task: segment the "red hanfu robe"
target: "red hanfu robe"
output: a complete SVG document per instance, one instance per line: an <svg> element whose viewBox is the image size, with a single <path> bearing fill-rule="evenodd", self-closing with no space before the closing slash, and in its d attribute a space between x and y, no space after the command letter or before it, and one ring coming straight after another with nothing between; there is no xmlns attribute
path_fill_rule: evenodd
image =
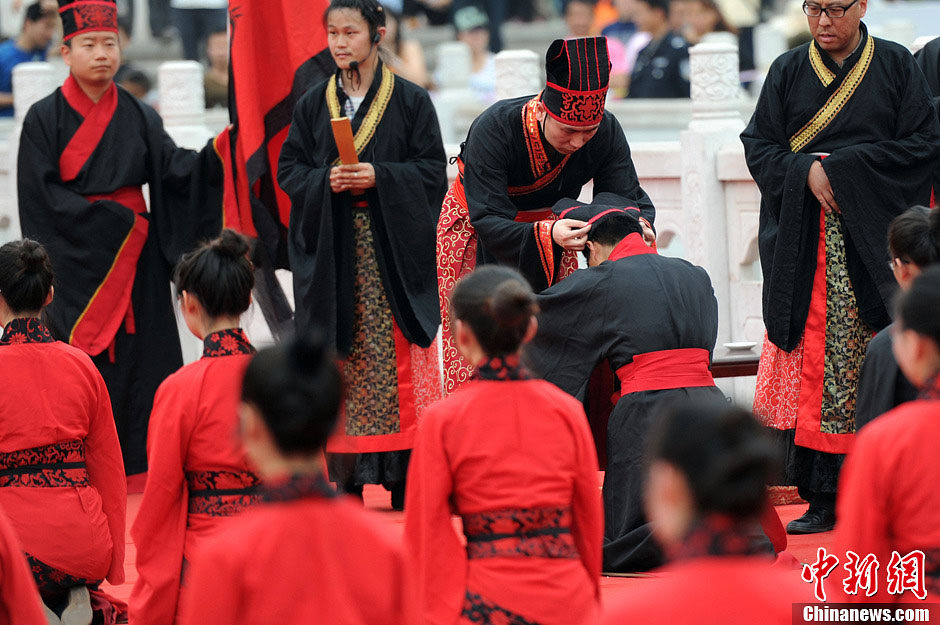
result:
<svg viewBox="0 0 940 625"><path fill-rule="evenodd" d="M0 345L0 369L4 382L0 394L0 508L7 514L25 552L48 567L75 578L119 584L124 581L126 482L121 453L105 384L87 354L56 340L37 319L16 319L6 326Z"/></svg>
<svg viewBox="0 0 940 625"><path fill-rule="evenodd" d="M851 550L862 559L873 553L879 565L877 593L869 597L865 588L854 595L845 595L836 600L885 603L918 601L919 597L909 590L900 595L889 593L887 578L893 551L903 558L917 549L925 554L923 565L928 602L940 600L940 488L940 457L937 452L940 447L940 374L922 391L919 399L904 404L873 420L858 434L854 448L845 461L839 483L836 534L832 553L845 565L846 551ZM826 590L843 590L841 584L829 584ZM831 576L841 579L845 573L841 568Z"/></svg>
<svg viewBox="0 0 940 625"><path fill-rule="evenodd" d="M19 625L48 625L42 610L40 598L35 583L24 558L16 535L5 514L0 510L0 623Z"/></svg>
<svg viewBox="0 0 940 625"><path fill-rule="evenodd" d="M478 369L479 378L430 408L421 426L412 456L406 500L405 544L410 560L410 572L417 585L418 617L413 623L443 625L462 623L509 623L535 625L575 625L595 622L598 614L603 514L597 478L597 463L591 435L581 403L545 381L524 379L525 373L517 367L504 367L495 358ZM465 548L452 525L452 514L462 515L467 544Z"/></svg>
<svg viewBox="0 0 940 625"><path fill-rule="evenodd" d="M236 515L258 498L255 486L261 482L250 470L237 438L239 388L253 349L241 329L216 332L205 338L203 358L186 366L166 379L157 391L148 436L149 473L140 509L131 531L137 550L136 566L139 576L130 598L130 619L137 625L169 625L177 620L177 608L182 587L186 586L186 568L198 544L217 533ZM219 489L225 489L225 495L212 494Z"/></svg>
<svg viewBox="0 0 940 625"><path fill-rule="evenodd" d="M405 625L409 598L399 540L394 538L388 525L349 499L338 498L322 478L296 477L279 487L265 487L264 502L224 527L218 535L204 542L193 560L182 605L182 623L196 625L215 623L228 625L343 624Z"/></svg>

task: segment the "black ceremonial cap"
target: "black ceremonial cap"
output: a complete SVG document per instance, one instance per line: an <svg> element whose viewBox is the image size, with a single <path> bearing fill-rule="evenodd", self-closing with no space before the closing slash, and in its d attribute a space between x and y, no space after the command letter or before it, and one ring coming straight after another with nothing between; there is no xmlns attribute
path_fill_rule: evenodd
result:
<svg viewBox="0 0 940 625"><path fill-rule="evenodd" d="M546 54L546 87L542 93L541 100L551 116L563 124L575 126L591 126L600 122L604 113L606 96L609 84L610 63L608 53L606 37L587 38L553 41Z"/></svg>
<svg viewBox="0 0 940 625"><path fill-rule="evenodd" d="M597 195L591 203L585 203L568 198L560 199L553 207L553 212L561 219L565 218L579 220L592 224L610 214L625 214L638 220L641 215L639 209L634 206L632 201L612 193L605 192Z"/></svg>
<svg viewBox="0 0 940 625"><path fill-rule="evenodd" d="M118 32L117 8L116 0L58 0L59 6L59 12L63 25L63 41L67 41L75 36L86 32L103 31Z"/></svg>

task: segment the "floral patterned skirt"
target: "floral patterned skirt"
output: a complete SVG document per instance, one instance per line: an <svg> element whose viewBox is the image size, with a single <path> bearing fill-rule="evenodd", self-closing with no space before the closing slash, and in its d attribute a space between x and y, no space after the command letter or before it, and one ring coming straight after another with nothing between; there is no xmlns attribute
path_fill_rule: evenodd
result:
<svg viewBox="0 0 940 625"><path fill-rule="evenodd" d="M820 235L810 308L802 339L793 351L785 352L765 338L761 354L753 411L765 426L778 430L795 430L795 444L824 452L840 454L848 453L855 430L855 407L860 368L873 333L860 318L854 291L847 271L845 245L840 216L822 213L820 219Z"/></svg>
<svg viewBox="0 0 940 625"><path fill-rule="evenodd" d="M343 414L344 422L342 433L331 440L327 451L338 453L361 453L406 450L412 447L418 421L425 408L441 397L439 360L436 343L425 349L408 342L396 324L381 276L368 208L356 209L353 216L355 255L353 340L349 354L343 364L346 392Z"/></svg>

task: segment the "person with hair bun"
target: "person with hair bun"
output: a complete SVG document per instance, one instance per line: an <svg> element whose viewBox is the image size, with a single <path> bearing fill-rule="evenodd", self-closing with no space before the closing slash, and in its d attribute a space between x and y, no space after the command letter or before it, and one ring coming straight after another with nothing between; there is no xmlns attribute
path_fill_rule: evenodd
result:
<svg viewBox="0 0 940 625"><path fill-rule="evenodd" d="M131 620L139 625L169 625L176 620L181 595L185 594L185 570L199 544L216 533L236 515L257 501L260 480L250 468L237 439L238 386L254 349L240 326L240 316L249 308L254 279L247 238L231 230L224 230L221 236L184 255L176 267L174 281L181 300L181 311L189 330L204 343L202 359L185 366L167 378L157 390L149 423L148 448L149 471L141 505L131 532L137 550L136 565L138 575L129 602Z"/></svg>
<svg viewBox="0 0 940 625"><path fill-rule="evenodd" d="M188 625L223 624L230 625L280 625L286 623L331 623L405 625L411 594L406 586L405 565L399 540L383 522L349 498L337 496L323 473L322 455L327 440L335 428L345 387L332 345L318 336L302 335L292 341L259 351L249 363L243 381L240 407L242 444L264 483L260 494L263 501L206 541L188 569L181 623Z"/></svg>
<svg viewBox="0 0 940 625"><path fill-rule="evenodd" d="M901 404L916 398L919 392L902 373L892 352L892 333L890 324L869 342L860 372L855 418L856 430L864 426L880 415ZM940 261L940 212L917 205L901 214L892 221L888 231L888 246L891 258L890 265L901 291L906 291L924 268Z"/></svg>
<svg viewBox="0 0 940 625"><path fill-rule="evenodd" d="M599 608L599 585L603 521L597 481L597 461L582 404L548 382L532 378L520 362L520 347L537 332L536 303L530 286L517 271L504 267L486 265L460 280L451 297L456 342L464 358L476 368L475 378L452 395L430 407L421 423L412 459L406 500L405 543L417 592L417 614L412 623L526 623L542 625L576 625L596 622ZM461 515L466 548L452 526L452 514Z"/></svg>
<svg viewBox="0 0 940 625"><path fill-rule="evenodd" d="M79 349L55 340L39 316L53 298L53 270L47 251L37 242L25 238L0 246L0 323L4 324L0 347L0 367L4 381L0 393L0 509L7 514L29 562L50 623L91 623L92 613L90 596L105 579L115 586L124 582L126 480L120 447L105 383L89 357Z"/></svg>
<svg viewBox="0 0 940 625"><path fill-rule="evenodd" d="M841 559L849 549L863 558L873 553L881 568L880 577L897 573L900 558L909 572L918 561L923 584L916 590L893 595L885 583L870 597L864 590L835 600L881 603L940 601L940 489L936 488L940 479L940 365L940 266L934 265L923 270L896 302L892 346L902 372L919 390L918 398L895 408L871 422L860 432L843 468L839 486L838 517L834 542L835 555Z"/></svg>
<svg viewBox="0 0 940 625"><path fill-rule="evenodd" d="M752 414L723 402L677 402L659 411L648 433L644 506L655 537L668 555L669 564L657 570L655 578L644 581L605 609L603 625L668 623L672 625L712 624L745 624L790 625L795 603L813 603L812 586L801 581L799 570L773 565L774 560L755 548L753 537L766 504L766 484L774 468L775 449Z"/></svg>
<svg viewBox="0 0 940 625"><path fill-rule="evenodd" d="M434 231L446 187L446 158L435 110L427 91L394 74L378 53L386 36L386 10L375 0L331 0L323 19L337 72L298 100L278 164L278 183L291 199L288 250L294 285L296 330L300 333L321 329L343 359L350 390L344 401L344 425L328 446L329 477L342 491L361 496L363 484L381 484L391 492L392 508L402 509L409 454L422 410L441 396L438 352L435 339L440 321L435 286ZM341 161L331 124L344 117L350 120L356 157L355 163Z"/></svg>

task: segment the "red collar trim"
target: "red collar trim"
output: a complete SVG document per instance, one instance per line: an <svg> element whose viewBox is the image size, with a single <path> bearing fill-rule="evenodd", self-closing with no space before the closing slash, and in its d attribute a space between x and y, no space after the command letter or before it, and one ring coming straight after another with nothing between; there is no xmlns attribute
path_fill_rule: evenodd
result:
<svg viewBox="0 0 940 625"><path fill-rule="evenodd" d="M624 238L612 251L608 259L610 261L614 261L633 256L647 254L658 254L655 250L646 245L641 234L637 233L631 233Z"/></svg>
<svg viewBox="0 0 940 625"><path fill-rule="evenodd" d="M95 106L95 102L85 93L71 73L70 73L66 79L62 86L62 93L69 105L75 110L85 119Z"/></svg>
<svg viewBox="0 0 940 625"><path fill-rule="evenodd" d="M97 147L115 112L118 101L117 87L113 81L100 100L96 104L81 88L70 73L62 87L62 93L68 104L83 117L83 121L60 156L59 165L61 178L65 182L75 179L88 159Z"/></svg>

